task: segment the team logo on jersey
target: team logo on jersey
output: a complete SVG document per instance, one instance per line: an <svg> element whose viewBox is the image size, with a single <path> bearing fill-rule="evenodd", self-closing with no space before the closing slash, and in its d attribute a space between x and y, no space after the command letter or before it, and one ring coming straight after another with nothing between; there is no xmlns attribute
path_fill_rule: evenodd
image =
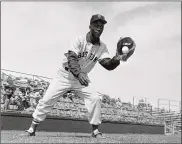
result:
<svg viewBox="0 0 182 144"><path fill-rule="evenodd" d="M82 58L86 58L86 56L89 60L96 62L98 59L99 58L95 57L97 56L92 53L89 54L89 56L87 50L86 52L82 52L78 54L78 59L80 60ZM88 56L89 57L87 57L87 56Z"/></svg>
<svg viewBox="0 0 182 144"><path fill-rule="evenodd" d="M88 52L86 51L87 52L83 52L78 54L78 58L87 57Z"/></svg>
<svg viewBox="0 0 182 144"><path fill-rule="evenodd" d="M101 17L102 16L98 14L98 18L100 19Z"/></svg>

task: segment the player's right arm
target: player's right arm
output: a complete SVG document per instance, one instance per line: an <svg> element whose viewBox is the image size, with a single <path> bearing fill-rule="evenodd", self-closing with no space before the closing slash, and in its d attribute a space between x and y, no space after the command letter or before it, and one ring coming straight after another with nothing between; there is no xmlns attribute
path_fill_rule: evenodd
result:
<svg viewBox="0 0 182 144"><path fill-rule="evenodd" d="M78 63L78 55L73 51L69 50L68 53L68 58L67 56L69 69L70 70L72 74L76 77L78 77L78 76L81 71L80 65Z"/></svg>
<svg viewBox="0 0 182 144"><path fill-rule="evenodd" d="M85 74L81 71L81 68L78 62L78 55L81 49L83 43L81 38L80 37L75 41L77 42L75 42L71 45L71 49L69 50L67 54L68 66L71 73L79 80L81 84L86 86L88 85L88 81Z"/></svg>
<svg viewBox="0 0 182 144"><path fill-rule="evenodd" d="M80 37L78 38L73 42L71 43L70 50L69 48L67 55L66 53L68 63L68 67L71 73L76 77L78 77L78 76L81 71L80 65L78 63L78 53L80 52L81 46L81 39Z"/></svg>

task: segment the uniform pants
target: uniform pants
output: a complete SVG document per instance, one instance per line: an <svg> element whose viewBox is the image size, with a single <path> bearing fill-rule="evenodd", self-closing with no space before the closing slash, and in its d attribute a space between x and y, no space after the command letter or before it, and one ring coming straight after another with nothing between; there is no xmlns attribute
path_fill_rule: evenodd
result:
<svg viewBox="0 0 182 144"><path fill-rule="evenodd" d="M39 102L32 116L35 120L40 122L45 120L47 114L51 112L54 106L60 98L62 96L68 91L71 90L75 90L77 91L79 96L84 99L85 107L87 108L88 112L88 119L90 124L98 125L101 124L101 98L102 100L101 94L99 94L92 86L92 82L91 84L90 82L88 87L82 86L78 80L69 72L63 69L60 69L55 76L49 86L43 98L39 100Z"/></svg>

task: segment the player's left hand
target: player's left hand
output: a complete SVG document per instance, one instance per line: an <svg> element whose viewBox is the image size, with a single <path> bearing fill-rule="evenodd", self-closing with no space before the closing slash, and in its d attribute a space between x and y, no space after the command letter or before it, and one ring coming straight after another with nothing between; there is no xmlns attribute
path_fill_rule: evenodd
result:
<svg viewBox="0 0 182 144"><path fill-rule="evenodd" d="M133 56L134 50L135 52L136 45L135 41L129 37L124 37L126 38L120 38L120 39L117 44L117 49L116 53L117 59L125 62L129 59L127 58L130 58L132 54ZM127 45L129 49L128 53L122 53L122 47L125 46L125 42L126 43L130 45Z"/></svg>

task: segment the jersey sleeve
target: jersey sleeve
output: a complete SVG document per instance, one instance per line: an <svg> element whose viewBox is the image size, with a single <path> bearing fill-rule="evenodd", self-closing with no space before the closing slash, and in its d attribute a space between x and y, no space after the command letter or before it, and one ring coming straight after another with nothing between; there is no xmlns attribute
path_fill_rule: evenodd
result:
<svg viewBox="0 0 182 144"><path fill-rule="evenodd" d="M99 59L98 58L98 62L99 62L106 58L110 58L108 49L107 48L105 44L104 43L103 49L101 53L101 55Z"/></svg>

